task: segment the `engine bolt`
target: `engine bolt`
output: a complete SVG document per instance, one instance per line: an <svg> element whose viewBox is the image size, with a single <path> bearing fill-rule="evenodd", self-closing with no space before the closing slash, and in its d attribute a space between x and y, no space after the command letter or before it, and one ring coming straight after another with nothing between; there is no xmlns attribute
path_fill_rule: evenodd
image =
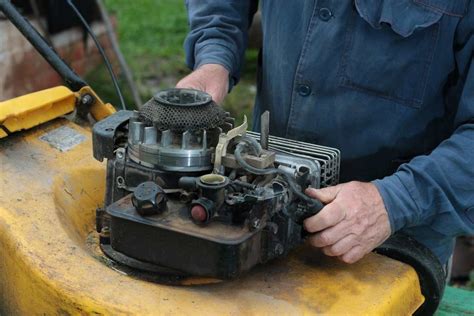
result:
<svg viewBox="0 0 474 316"><path fill-rule="evenodd" d="M110 242L110 229L107 227L103 227L99 235L99 239L101 244L109 244Z"/></svg>
<svg viewBox="0 0 474 316"><path fill-rule="evenodd" d="M275 247L275 253L278 255L282 255L284 251L284 249L282 245L283 244L278 243Z"/></svg>
<svg viewBox="0 0 474 316"><path fill-rule="evenodd" d="M252 228L256 229L260 227L260 219L256 218L252 221Z"/></svg>
<svg viewBox="0 0 474 316"><path fill-rule="evenodd" d="M86 106L92 105L92 104L94 100L93 96L89 95L91 94L86 94L84 95L83 95L81 99L81 103Z"/></svg>

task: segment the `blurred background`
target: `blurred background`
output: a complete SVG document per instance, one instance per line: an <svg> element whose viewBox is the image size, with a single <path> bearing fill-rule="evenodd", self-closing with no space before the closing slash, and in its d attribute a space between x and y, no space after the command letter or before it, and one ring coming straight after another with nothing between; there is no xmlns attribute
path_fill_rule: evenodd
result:
<svg viewBox="0 0 474 316"><path fill-rule="evenodd" d="M146 0L138 1L116 0L106 0L105 3L109 11L117 19L116 27L122 51L133 73L142 100L146 101L159 90L172 87L184 76L190 72L184 61L183 43L188 30L187 16L183 0ZM256 91L255 79L256 63L258 52L257 48L252 48L247 51L245 67L241 81L227 98L223 106L237 118L241 118L245 114L250 118L251 109L253 105ZM87 75L86 79L100 95L112 102L118 103L106 70L102 64ZM121 82L129 105L133 103L133 99L122 78Z"/></svg>
<svg viewBox="0 0 474 316"><path fill-rule="evenodd" d="M136 83L136 89L142 102L146 102L157 90L173 87L179 79L190 72L184 61L183 42L188 30L187 16L183 0L143 0L137 1L115 0L101 0L106 8L122 52ZM90 84L103 100L118 106L119 101L105 66L94 44L64 0L12 0L68 63ZM0 101L30 92L61 84L61 80L23 38L19 32L7 21L0 16L0 97ZM256 63L258 52L257 45L247 51L245 67L241 81L225 101L224 108L239 120L246 114L250 118L256 91L255 79ZM114 51L95 0L74 1L81 12L87 19L112 62L129 109L136 108L135 100Z"/></svg>

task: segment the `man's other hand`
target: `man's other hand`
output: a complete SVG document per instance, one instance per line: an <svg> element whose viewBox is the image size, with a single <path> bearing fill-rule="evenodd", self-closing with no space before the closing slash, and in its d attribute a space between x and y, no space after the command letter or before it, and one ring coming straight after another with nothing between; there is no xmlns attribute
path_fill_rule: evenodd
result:
<svg viewBox="0 0 474 316"><path fill-rule="evenodd" d="M182 79L177 83L176 88L189 88L203 91L208 93L217 104L221 104L228 92L229 86L229 71L224 67L218 64L205 64L196 69L190 74Z"/></svg>
<svg viewBox="0 0 474 316"><path fill-rule="evenodd" d="M305 229L312 234L308 239L312 246L320 248L327 256L336 256L345 263L354 263L385 241L392 234L389 219L382 199L375 185L371 183L355 182L351 182L321 189L306 189L306 195L319 200L326 205L319 213L305 220L304 225Z"/></svg>

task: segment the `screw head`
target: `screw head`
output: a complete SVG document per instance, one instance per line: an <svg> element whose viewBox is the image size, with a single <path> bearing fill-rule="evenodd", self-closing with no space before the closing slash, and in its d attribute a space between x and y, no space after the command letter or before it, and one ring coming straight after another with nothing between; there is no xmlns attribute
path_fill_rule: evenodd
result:
<svg viewBox="0 0 474 316"><path fill-rule="evenodd" d="M252 221L252 227L256 229L260 227L260 223L261 223L260 219L256 218Z"/></svg>
<svg viewBox="0 0 474 316"><path fill-rule="evenodd" d="M84 95L83 95L81 99L81 103L84 105L91 105L93 103L94 99L90 94L86 94Z"/></svg>
<svg viewBox="0 0 474 316"><path fill-rule="evenodd" d="M284 251L284 249L282 245L283 244L278 243L275 247L275 251L277 255L282 255Z"/></svg>

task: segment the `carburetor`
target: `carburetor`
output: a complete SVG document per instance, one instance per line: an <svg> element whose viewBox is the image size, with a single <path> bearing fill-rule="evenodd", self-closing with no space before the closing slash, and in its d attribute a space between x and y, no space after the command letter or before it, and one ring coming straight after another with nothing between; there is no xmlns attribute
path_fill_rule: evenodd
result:
<svg viewBox="0 0 474 316"><path fill-rule="evenodd" d="M96 216L101 248L105 254L117 262L141 271L180 276L203 276L224 279L234 278L256 265L286 254L302 243L304 236L301 220L321 210L321 202L308 198L303 192L305 188L333 185L338 181L340 154L336 149L270 136L268 129L268 113L263 113L260 133L248 132L246 117L241 125L235 127L235 120L219 106L215 104L207 93L190 89L169 89L158 93L138 111L121 111L95 124L93 131L93 156L100 161L107 159L106 193L104 206L98 209Z"/></svg>

